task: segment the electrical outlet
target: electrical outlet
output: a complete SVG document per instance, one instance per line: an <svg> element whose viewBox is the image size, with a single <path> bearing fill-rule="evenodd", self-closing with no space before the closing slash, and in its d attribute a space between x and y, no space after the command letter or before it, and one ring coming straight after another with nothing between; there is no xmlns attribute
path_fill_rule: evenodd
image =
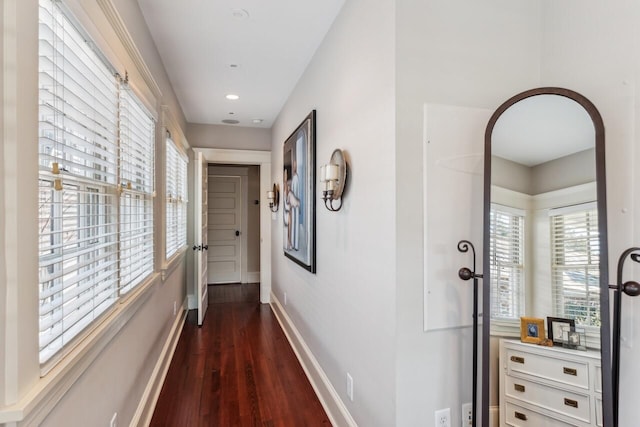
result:
<svg viewBox="0 0 640 427"><path fill-rule="evenodd" d="M110 423L110 427L117 427L117 413L118 412L114 413L111 419Z"/></svg>
<svg viewBox="0 0 640 427"><path fill-rule="evenodd" d="M174 301L173 304L173 315L175 316L177 312L177 301Z"/></svg>
<svg viewBox="0 0 640 427"><path fill-rule="evenodd" d="M284 304L286 307L287 303L287 294L288 293L284 292Z"/></svg>
<svg viewBox="0 0 640 427"><path fill-rule="evenodd" d="M451 427L451 421L450 408L445 408L447 409L442 409L435 412L435 427Z"/></svg>
<svg viewBox="0 0 640 427"><path fill-rule="evenodd" d="M472 415L473 407L471 402L462 404L461 416L462 424L461 422L462 427L467 427L472 426L472 422L473 414Z"/></svg>
<svg viewBox="0 0 640 427"><path fill-rule="evenodd" d="M352 401L354 400L353 395L353 379L349 373L347 373L347 384L346 382L347 390L347 394L348 398Z"/></svg>

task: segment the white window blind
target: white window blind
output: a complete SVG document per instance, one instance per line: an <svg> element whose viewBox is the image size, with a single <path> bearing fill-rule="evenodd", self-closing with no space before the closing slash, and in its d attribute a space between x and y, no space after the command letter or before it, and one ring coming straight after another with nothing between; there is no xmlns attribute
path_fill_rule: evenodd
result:
<svg viewBox="0 0 640 427"><path fill-rule="evenodd" d="M117 213L115 208L117 173L117 83L112 73L85 41L78 31L52 1L41 0L39 16L39 163L40 167L39 216L40 238L39 253L40 361L45 362L116 301L118 281L117 252Z"/></svg>
<svg viewBox="0 0 640 427"><path fill-rule="evenodd" d="M186 244L187 206L187 158L179 152L171 138L167 136L166 145L166 255L167 260Z"/></svg>
<svg viewBox="0 0 640 427"><path fill-rule="evenodd" d="M594 203L590 203L560 210L550 210L552 249L552 267L553 295L554 307L556 316L574 319L577 325L598 328L601 322L600 309L599 257L600 253L597 210Z"/></svg>
<svg viewBox="0 0 640 427"><path fill-rule="evenodd" d="M125 84L120 93L120 173L121 179L120 218L120 293L126 293L152 272L154 268L153 203L154 181L154 140L155 124L149 113L143 108Z"/></svg>
<svg viewBox="0 0 640 427"><path fill-rule="evenodd" d="M524 211L499 205L493 204L490 211L490 251L491 303L491 319L515 320L524 314L524 293L525 289L524 268L524 226L525 218Z"/></svg>
<svg viewBox="0 0 640 427"><path fill-rule="evenodd" d="M61 357L60 350L115 304L120 295L142 281L153 269L153 221L152 200L154 184L154 123L126 86L121 83L99 52L94 51L88 39L63 11L59 1L40 0L39 7L39 336L41 364Z"/></svg>

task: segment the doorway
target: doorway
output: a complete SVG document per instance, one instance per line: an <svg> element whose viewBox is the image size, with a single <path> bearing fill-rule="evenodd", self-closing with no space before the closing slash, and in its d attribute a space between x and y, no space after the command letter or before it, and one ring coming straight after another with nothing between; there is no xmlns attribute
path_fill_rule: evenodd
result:
<svg viewBox="0 0 640 427"><path fill-rule="evenodd" d="M257 206L259 219L259 271L255 276L259 276L260 302L265 304L270 302L271 284L271 214L266 197L267 191L271 189L271 151L240 150L193 148L197 156L201 155L208 164L227 165L252 165L259 166L259 186L258 195L253 203L258 202ZM194 206L194 211L197 212L202 206Z"/></svg>
<svg viewBox="0 0 640 427"><path fill-rule="evenodd" d="M260 167L255 165L219 165L209 164L208 169L209 190L208 195L209 236L208 267L208 284L239 283L259 283L260 276Z"/></svg>

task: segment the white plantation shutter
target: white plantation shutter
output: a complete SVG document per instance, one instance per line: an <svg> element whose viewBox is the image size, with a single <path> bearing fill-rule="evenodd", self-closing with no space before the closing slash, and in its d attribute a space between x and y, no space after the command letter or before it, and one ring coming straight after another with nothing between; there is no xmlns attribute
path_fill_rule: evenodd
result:
<svg viewBox="0 0 640 427"><path fill-rule="evenodd" d="M187 208L187 158L179 152L171 138L167 136L166 145L166 225L166 258L168 259L186 244Z"/></svg>
<svg viewBox="0 0 640 427"><path fill-rule="evenodd" d="M120 292L125 293L141 282L154 268L153 252L154 254L153 224L154 160L154 142L155 124L149 113L143 108L125 84L120 92L120 171L121 175L120 222Z"/></svg>
<svg viewBox="0 0 640 427"><path fill-rule="evenodd" d="M525 216L524 211L508 207L492 204L490 214L490 241L491 313L491 319L514 320L519 319L524 313L524 294L525 289L524 268L524 226Z"/></svg>
<svg viewBox="0 0 640 427"><path fill-rule="evenodd" d="M61 350L116 303L119 296L140 282L153 271L153 217L152 202L154 183L154 123L125 85L121 85L110 66L104 62L100 53L93 50L91 43L63 12L59 1L40 0L39 19L39 328L40 362L49 364L62 357Z"/></svg>
<svg viewBox="0 0 640 427"><path fill-rule="evenodd" d="M556 316L574 319L578 326L599 328L601 322L600 313L600 298L599 265L600 259L598 223L597 210L594 202L582 205L550 210L552 249L552 272L554 308Z"/></svg>

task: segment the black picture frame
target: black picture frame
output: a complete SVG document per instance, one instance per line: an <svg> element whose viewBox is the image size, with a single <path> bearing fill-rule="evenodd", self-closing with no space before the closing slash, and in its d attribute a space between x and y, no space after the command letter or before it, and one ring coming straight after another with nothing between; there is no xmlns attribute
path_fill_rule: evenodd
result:
<svg viewBox="0 0 640 427"><path fill-rule="evenodd" d="M315 162L316 152L316 110L312 110L286 140L283 145L283 179L281 196L283 205L283 250L286 257L312 273L316 273L316 206L315 202L316 190L315 184L316 176Z"/></svg>
<svg viewBox="0 0 640 427"><path fill-rule="evenodd" d="M547 331L548 339L555 343L564 343L562 333L558 334L558 327L564 324L568 325L571 332L575 329L575 320L571 319L554 317L547 317Z"/></svg>

